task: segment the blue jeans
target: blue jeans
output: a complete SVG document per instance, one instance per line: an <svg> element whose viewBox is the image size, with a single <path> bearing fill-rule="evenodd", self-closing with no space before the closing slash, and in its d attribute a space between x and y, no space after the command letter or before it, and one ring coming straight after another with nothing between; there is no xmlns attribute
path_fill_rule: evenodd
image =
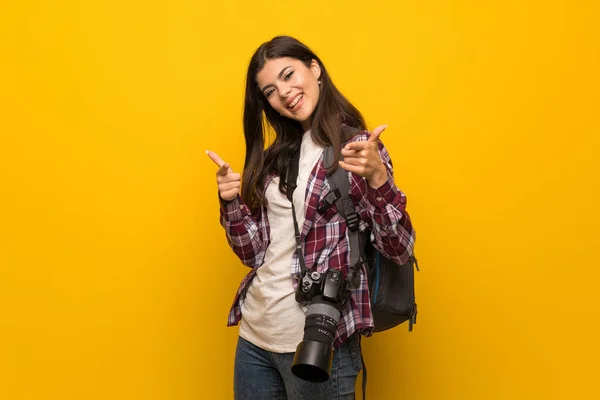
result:
<svg viewBox="0 0 600 400"><path fill-rule="evenodd" d="M360 338L358 334L354 334L334 352L332 367L329 380L322 383L312 383L296 377L291 371L294 353L275 353L261 349L239 336L236 352L234 371L234 400L278 400L282 399L297 400L350 400L354 398L356 380L358 373L362 368Z"/></svg>

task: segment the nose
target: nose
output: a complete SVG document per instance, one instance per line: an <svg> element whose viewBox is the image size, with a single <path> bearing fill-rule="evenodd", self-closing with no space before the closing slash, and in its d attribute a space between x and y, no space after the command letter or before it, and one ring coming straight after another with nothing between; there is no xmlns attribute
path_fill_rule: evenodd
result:
<svg viewBox="0 0 600 400"><path fill-rule="evenodd" d="M291 90L291 86L287 85L283 85L280 91L280 95L282 99L283 99L287 98L290 94L292 89Z"/></svg>

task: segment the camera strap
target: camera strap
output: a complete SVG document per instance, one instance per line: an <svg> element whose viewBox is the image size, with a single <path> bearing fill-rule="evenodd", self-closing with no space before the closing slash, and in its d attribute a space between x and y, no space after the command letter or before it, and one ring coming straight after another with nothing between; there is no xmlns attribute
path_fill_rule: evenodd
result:
<svg viewBox="0 0 600 400"><path fill-rule="evenodd" d="M301 272L300 277L304 276L306 268L298 224L293 199L293 193L297 186L297 179L299 171L300 150L299 148L288 166L288 169L286 174L287 196L288 200L291 202L293 218L296 243L296 252L299 260Z"/></svg>

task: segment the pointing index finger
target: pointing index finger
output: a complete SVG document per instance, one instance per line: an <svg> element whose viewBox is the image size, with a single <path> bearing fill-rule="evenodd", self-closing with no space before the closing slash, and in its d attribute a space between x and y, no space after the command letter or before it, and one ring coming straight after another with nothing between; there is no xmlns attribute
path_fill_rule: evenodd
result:
<svg viewBox="0 0 600 400"><path fill-rule="evenodd" d="M222 175L227 175L230 171L230 165L226 162L221 159L216 153L207 150L206 152L209 157L215 164L219 166L219 171L218 169L217 174Z"/></svg>
<svg viewBox="0 0 600 400"><path fill-rule="evenodd" d="M221 167L225 162L215 153L211 151L207 150L206 149L206 153L217 166Z"/></svg>

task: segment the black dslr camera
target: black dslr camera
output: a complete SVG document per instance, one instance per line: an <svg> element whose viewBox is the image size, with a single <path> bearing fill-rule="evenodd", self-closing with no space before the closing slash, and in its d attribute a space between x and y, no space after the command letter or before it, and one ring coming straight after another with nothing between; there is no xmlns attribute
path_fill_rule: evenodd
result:
<svg viewBox="0 0 600 400"><path fill-rule="evenodd" d="M298 303L303 304L311 302L315 296L321 295L325 299L334 302L342 300L343 293L347 288L347 282L343 280L341 271L334 269L329 269L323 274L316 271L306 271L304 275L300 280L295 294L295 298Z"/></svg>
<svg viewBox="0 0 600 400"><path fill-rule="evenodd" d="M313 382L323 382L328 380L333 357L333 343L341 313L342 302L350 295L350 289L348 281L344 280L341 271L336 269L330 269L322 274L316 271L306 271L304 275L300 280L295 295L295 300L301 304L310 303L306 317L303 340L297 347L291 371L299 378Z"/></svg>

